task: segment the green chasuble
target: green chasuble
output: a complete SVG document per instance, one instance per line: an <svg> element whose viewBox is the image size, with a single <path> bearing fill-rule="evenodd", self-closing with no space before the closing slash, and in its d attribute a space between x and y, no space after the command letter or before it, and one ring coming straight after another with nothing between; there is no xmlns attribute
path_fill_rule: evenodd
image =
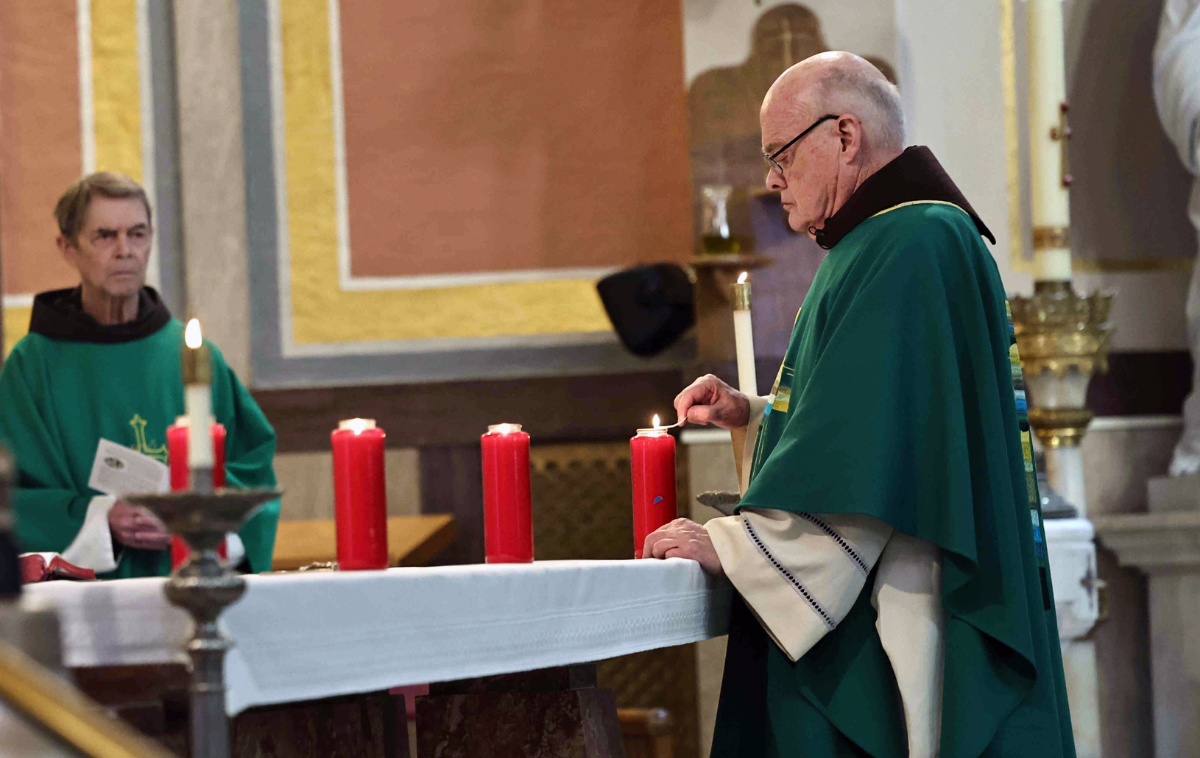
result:
<svg viewBox="0 0 1200 758"><path fill-rule="evenodd" d="M62 290L37 296L30 333L15 346L0 372L0 441L11 449L18 462L18 481L13 496L17 538L23 551L64 551L78 534L92 497L101 494L87 487L99 439L103 438L168 463L166 430L185 410L180 358L184 325L169 316L154 290L144 287L137 322L116 327L102 327L80 310L77 290ZM264 414L212 344L213 411L217 421L226 427L226 485L230 487L273 487L276 483L272 465L276 437ZM240 531L251 571L270 570L280 505L277 501L262 508ZM118 567L103 578L167 575L170 570L169 550L149 551L117 545Z"/></svg>
<svg viewBox="0 0 1200 758"><path fill-rule="evenodd" d="M912 148L866 181L817 237L831 246L804 301L756 443L751 482L739 507L828 514L864 514L941 548L945 657L940 756L944 758L1055 758L1075 756L1026 423L1019 414L1013 379L1019 377L1000 275L979 234L987 231L926 148ZM871 600L874 573L848 616L795 664L775 645L740 598L735 605L712 757L717 758L864 756L898 758L908 754L904 716L891 665L879 639Z"/></svg>

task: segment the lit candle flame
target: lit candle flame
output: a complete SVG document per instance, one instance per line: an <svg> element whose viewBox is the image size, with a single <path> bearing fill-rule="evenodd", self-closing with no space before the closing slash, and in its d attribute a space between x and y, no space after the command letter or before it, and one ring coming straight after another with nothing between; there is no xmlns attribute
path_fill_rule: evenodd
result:
<svg viewBox="0 0 1200 758"><path fill-rule="evenodd" d="M375 419L358 418L343 420L339 422L339 429L344 429L349 430L354 434L359 434L368 429L374 429L376 425Z"/></svg>
<svg viewBox="0 0 1200 758"><path fill-rule="evenodd" d="M742 284L746 282L748 278L748 272L744 270L740 275L737 280L737 284Z"/></svg>
<svg viewBox="0 0 1200 758"><path fill-rule="evenodd" d="M500 434L508 434L514 432L514 425L507 423L503 423L495 426L495 431Z"/></svg>
<svg viewBox="0 0 1200 758"><path fill-rule="evenodd" d="M198 319L193 318L188 322L185 332L185 343L188 348L193 349L199 349L202 344L202 338L200 325Z"/></svg>
<svg viewBox="0 0 1200 758"><path fill-rule="evenodd" d="M654 414L652 422L652 426L655 428L661 428L660 417L658 414Z"/></svg>

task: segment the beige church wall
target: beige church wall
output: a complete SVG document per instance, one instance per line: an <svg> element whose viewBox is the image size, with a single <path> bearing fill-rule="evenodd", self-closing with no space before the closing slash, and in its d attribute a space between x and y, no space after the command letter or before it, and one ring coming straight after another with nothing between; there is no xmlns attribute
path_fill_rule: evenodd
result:
<svg viewBox="0 0 1200 758"><path fill-rule="evenodd" d="M1153 101L1151 56L1162 5L1161 0L1129 0L1118 4L1084 0L1068 0L1065 5L1069 97L1072 107L1071 164L1076 183L1071 196L1073 251L1082 287L1113 289L1119 293L1113 312L1114 350L1132 351L1188 349L1183 307L1197 246L1195 232L1185 218L1191 181L1160 126Z"/></svg>
<svg viewBox="0 0 1200 758"><path fill-rule="evenodd" d="M908 129L908 143L928 145L995 235L998 243L990 247L1010 291L1025 281L1013 276L1009 257L1008 202L1001 38L1001 10L998 3L977 1L946 3L933 0L907 0L896 3L897 49L897 70Z"/></svg>
<svg viewBox="0 0 1200 758"><path fill-rule="evenodd" d="M1078 288L1112 288L1120 293L1113 312L1115 350L1163 350L1187 348L1182 309L1196 241L1183 215L1189 183L1157 120L1150 89L1150 56L1161 0L1146 0L1117 4L1070 0L1065 5L1068 77L1073 133L1070 156L1075 182L1072 197L1072 225ZM1023 2L1008 0L1001 3L896 2L897 67L911 143L929 145L998 238L992 250L1009 293L1031 292L1032 280L1023 210L1028 207L1020 189L1028 168L1018 160L1024 136Z"/></svg>
<svg viewBox="0 0 1200 758"><path fill-rule="evenodd" d="M1073 134L1068 153L1074 181L1071 194L1072 249L1078 290L1109 289L1119 293L1112 313L1114 351L1159 351L1187 349L1183 307L1196 248L1196 236L1185 216L1191 183L1158 121L1151 90L1151 58L1162 0L1134 0L1118 4L1081 0L1067 0L1064 5L1068 97ZM1012 4L1015 37L1013 66L1019 89L1023 76L1023 3ZM1021 256L1014 253L1012 289L1028 291L1028 242L1021 238ZM1018 127L1024 129L1024 105L1019 91L1016 106L1007 108L1009 120L1016 111ZM1013 207L1027 208L1028 199L1013 192ZM1023 238L1028 236L1028 220L1023 221ZM1028 167L1021 165L1022 179Z"/></svg>
<svg viewBox="0 0 1200 758"><path fill-rule="evenodd" d="M275 470L279 485L284 491L280 518L291 520L334 519L334 493L332 452L283 452L275 458ZM420 511L421 494L418 450L411 448L390 448L385 450L385 469L388 516L417 515Z"/></svg>

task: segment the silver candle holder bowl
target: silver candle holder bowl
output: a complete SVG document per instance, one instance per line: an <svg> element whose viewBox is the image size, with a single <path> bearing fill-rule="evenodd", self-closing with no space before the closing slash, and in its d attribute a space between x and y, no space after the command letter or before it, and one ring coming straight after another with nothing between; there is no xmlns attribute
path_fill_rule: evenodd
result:
<svg viewBox="0 0 1200 758"><path fill-rule="evenodd" d="M147 508L156 514L170 531L184 539L191 551L189 558L166 582L165 595L171 603L184 609L194 620L194 631L185 648L192 661L192 679L190 687L191 717L191 758L229 758L231 753L229 728L225 710L224 656L234 643L218 629L217 619L226 608L239 600L246 590L246 580L220 558L218 549L227 532L236 532L258 508L282 495L278 489L221 489L213 491L210 487L162 494L129 495L124 498L128 503ZM211 481L209 470L193 471L193 482Z"/></svg>

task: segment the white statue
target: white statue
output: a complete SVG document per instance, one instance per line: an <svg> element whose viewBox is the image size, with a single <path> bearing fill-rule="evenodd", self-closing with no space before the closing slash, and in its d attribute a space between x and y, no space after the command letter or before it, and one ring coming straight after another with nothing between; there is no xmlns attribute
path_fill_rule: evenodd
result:
<svg viewBox="0 0 1200 758"><path fill-rule="evenodd" d="M1200 236L1200 0L1166 0L1161 16L1153 63L1153 90L1159 117L1167 134L1175 146L1186 168L1196 177L1189 203L1189 218ZM1193 272L1186 304L1189 344L1194 362L1193 389L1184 406L1184 432L1175 450L1170 469L1172 477L1200 473L1200 259Z"/></svg>

